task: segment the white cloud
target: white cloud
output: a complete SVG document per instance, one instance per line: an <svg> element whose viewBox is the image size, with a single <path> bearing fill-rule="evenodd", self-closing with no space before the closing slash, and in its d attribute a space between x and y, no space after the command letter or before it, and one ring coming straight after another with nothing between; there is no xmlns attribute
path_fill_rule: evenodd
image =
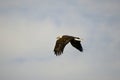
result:
<svg viewBox="0 0 120 80"><path fill-rule="evenodd" d="M114 2L105 2L97 1L89 0L91 1L86 0L69 2L65 1L59 1L61 2L53 1L49 2L40 0L40 1L35 0L35 1L29 0L31 1L25 0L17 1L17 0L5 2L5 0L1 3L0 3L3 10L1 10L0 15L0 67L0 79L3 80L40 80L49 80L47 79L55 80L59 80L63 79L70 80L81 80L79 79L86 80L107 80L107 79L111 80L116 79L114 80L119 80L119 67L120 66L119 61L119 49L120 38L118 37L120 32L119 29L119 17L115 18L118 16L119 11L118 7L118 3ZM58 57L54 56L53 50L57 35L67 34L75 36L80 36L78 37L85 39L82 43L84 49L84 53L80 53L69 44L65 48L64 54ZM103 18L100 21L99 16L106 16L109 15L111 16ZM94 11L98 15L94 17ZM91 14L85 16L84 14ZM53 4L57 2L54 6Z"/></svg>
<svg viewBox="0 0 120 80"><path fill-rule="evenodd" d="M78 6L81 5L82 5L82 8L89 14L98 15L106 17L105 16L111 17L109 16L112 16L119 15L120 11L119 13L119 1L115 1L109 0L110 1L106 0L102 1L96 0L79 0L81 1L78 0Z"/></svg>

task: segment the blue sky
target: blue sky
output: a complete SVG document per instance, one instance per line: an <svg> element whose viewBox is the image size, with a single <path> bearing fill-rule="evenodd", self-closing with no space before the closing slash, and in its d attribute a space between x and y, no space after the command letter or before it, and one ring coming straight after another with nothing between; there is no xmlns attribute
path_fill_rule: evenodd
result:
<svg viewBox="0 0 120 80"><path fill-rule="evenodd" d="M120 53L119 55L120 49L120 36L119 38L120 30L120 10L119 6L120 2L119 0L0 0L0 80L119 80L120 78L119 73L120 75ZM58 57L54 55L53 51L56 39L56 37L65 34L69 35L76 36L85 39L81 42L84 49L83 54L74 48L69 44L65 47L64 54Z"/></svg>

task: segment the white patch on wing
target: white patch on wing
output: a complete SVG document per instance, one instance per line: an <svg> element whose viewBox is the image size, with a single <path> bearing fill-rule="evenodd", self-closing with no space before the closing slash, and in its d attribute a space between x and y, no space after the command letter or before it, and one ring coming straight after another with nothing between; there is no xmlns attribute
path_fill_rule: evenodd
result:
<svg viewBox="0 0 120 80"><path fill-rule="evenodd" d="M83 41L85 39L81 38L75 38L75 40L79 41Z"/></svg>
<svg viewBox="0 0 120 80"><path fill-rule="evenodd" d="M81 41L81 39L75 38L75 40L80 41Z"/></svg>

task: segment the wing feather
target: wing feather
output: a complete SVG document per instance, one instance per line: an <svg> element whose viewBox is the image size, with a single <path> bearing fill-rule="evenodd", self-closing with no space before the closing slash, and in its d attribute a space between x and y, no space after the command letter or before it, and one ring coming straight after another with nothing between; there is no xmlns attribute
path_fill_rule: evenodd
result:
<svg viewBox="0 0 120 80"><path fill-rule="evenodd" d="M54 50L55 55L57 56L62 54L66 45L72 40L70 39L74 39L72 38L74 37L64 36L63 37L56 41L55 47Z"/></svg>
<svg viewBox="0 0 120 80"><path fill-rule="evenodd" d="M73 40L70 41L71 45L80 51L83 52L83 48L82 47L81 42L73 39Z"/></svg>

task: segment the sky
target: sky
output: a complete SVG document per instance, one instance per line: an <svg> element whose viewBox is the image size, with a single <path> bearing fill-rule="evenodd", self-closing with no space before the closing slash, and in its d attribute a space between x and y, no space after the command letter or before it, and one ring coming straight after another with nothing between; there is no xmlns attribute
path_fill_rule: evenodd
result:
<svg viewBox="0 0 120 80"><path fill-rule="evenodd" d="M120 0L0 0L0 80L119 80L120 78L120 48L120 36L119 38L120 30ZM83 47L84 51L80 52L69 44L65 48L63 54L60 56L55 56L53 51L57 36L63 35L67 35L76 36L82 38L83 40L81 43Z"/></svg>

